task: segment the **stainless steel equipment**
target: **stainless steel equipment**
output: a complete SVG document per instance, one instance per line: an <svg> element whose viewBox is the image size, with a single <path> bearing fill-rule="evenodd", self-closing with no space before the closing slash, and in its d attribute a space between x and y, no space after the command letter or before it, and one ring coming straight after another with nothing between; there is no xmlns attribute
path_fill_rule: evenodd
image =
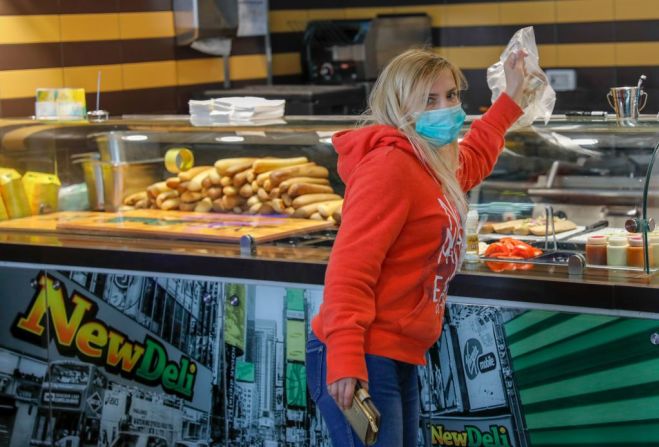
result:
<svg viewBox="0 0 659 447"><path fill-rule="evenodd" d="M303 68L309 82L316 83L342 83L374 80L382 69L394 56L411 47L422 47L431 43L431 18L425 14L413 14L411 15L380 15L373 19L314 21L310 21L305 32L302 55Z"/></svg>
<svg viewBox="0 0 659 447"><path fill-rule="evenodd" d="M197 40L216 37L234 37L237 31L238 23L238 0L174 0L173 4L176 39L178 45L188 45Z"/></svg>

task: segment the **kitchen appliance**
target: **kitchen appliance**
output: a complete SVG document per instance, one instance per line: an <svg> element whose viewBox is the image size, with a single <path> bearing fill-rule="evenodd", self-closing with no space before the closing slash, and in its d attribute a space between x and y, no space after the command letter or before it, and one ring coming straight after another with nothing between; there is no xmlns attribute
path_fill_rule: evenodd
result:
<svg viewBox="0 0 659 447"><path fill-rule="evenodd" d="M427 46L431 44L431 18L425 14L411 14L407 15L380 15L371 19L309 21L303 37L302 64L307 80L313 83L330 84L349 83L375 80L378 74L393 57L409 48Z"/></svg>

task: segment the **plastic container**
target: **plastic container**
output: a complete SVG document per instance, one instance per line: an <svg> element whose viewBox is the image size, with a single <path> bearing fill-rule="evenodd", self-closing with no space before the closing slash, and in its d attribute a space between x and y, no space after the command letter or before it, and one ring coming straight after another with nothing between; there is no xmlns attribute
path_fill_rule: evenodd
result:
<svg viewBox="0 0 659 447"><path fill-rule="evenodd" d="M627 265L631 267L638 267L643 268L644 266L643 239L641 235L636 235L628 237L629 244L627 252Z"/></svg>
<svg viewBox="0 0 659 447"><path fill-rule="evenodd" d="M652 233L648 235L648 243L649 249L650 263L651 267L655 268L659 268L659 233Z"/></svg>
<svg viewBox="0 0 659 447"><path fill-rule="evenodd" d="M478 225L479 218L477 210L469 210L467 216L465 225L466 243L466 247L465 262L477 262L479 259L479 248Z"/></svg>
<svg viewBox="0 0 659 447"><path fill-rule="evenodd" d="M629 244L626 237L622 236L611 236L608 238L607 251L607 266L617 266L621 267L627 265L627 253Z"/></svg>
<svg viewBox="0 0 659 447"><path fill-rule="evenodd" d="M587 238L586 249L586 263L592 265L607 265L607 236L601 235L592 235Z"/></svg>

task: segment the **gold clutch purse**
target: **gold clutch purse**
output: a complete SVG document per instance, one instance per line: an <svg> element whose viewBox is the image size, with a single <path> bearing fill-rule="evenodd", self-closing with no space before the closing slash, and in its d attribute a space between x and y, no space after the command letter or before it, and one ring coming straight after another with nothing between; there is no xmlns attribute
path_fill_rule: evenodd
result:
<svg viewBox="0 0 659 447"><path fill-rule="evenodd" d="M354 394L351 408L347 410L343 410L344 415L349 422L355 432L364 444L368 446L375 443L378 435L380 419L380 414L374 404L368 392L357 383Z"/></svg>

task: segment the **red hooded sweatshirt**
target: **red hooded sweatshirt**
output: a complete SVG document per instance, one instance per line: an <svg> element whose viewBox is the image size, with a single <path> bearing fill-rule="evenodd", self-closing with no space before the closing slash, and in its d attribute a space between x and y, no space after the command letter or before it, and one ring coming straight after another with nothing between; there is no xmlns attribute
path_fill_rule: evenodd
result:
<svg viewBox="0 0 659 447"><path fill-rule="evenodd" d="M338 153L338 173L346 185L341 225L331 253L325 279L324 298L318 314L311 323L315 335L327 345L327 384L346 377L368 380L365 352L417 365L425 364L425 352L440 336L448 281L454 276L459 263L463 232L459 214L443 193L439 185L418 159L406 137L392 126L376 125L334 134L333 143ZM460 165L458 178L465 192L489 175L503 146L505 132L523 112L513 100L503 93L482 118L474 121L460 145Z"/></svg>

